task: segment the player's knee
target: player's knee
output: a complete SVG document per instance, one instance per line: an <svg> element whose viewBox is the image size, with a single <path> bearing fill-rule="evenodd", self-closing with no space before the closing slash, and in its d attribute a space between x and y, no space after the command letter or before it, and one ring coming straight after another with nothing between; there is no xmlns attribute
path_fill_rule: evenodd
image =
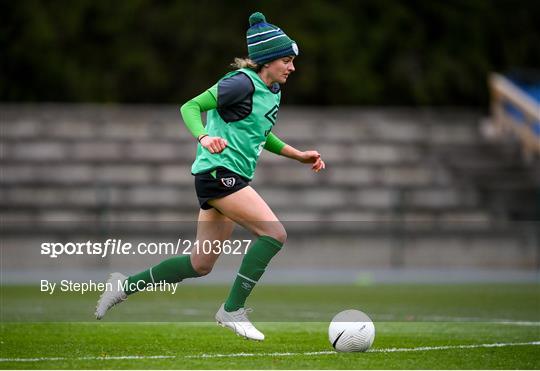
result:
<svg viewBox="0 0 540 371"><path fill-rule="evenodd" d="M286 242L287 238L287 233L283 225L280 222L280 224L275 226L275 227L269 235L273 238L282 243L283 244Z"/></svg>
<svg viewBox="0 0 540 371"><path fill-rule="evenodd" d="M199 262L194 264L193 263L193 268L200 276L204 276L209 274L212 270L213 269L213 265L208 263L203 262Z"/></svg>

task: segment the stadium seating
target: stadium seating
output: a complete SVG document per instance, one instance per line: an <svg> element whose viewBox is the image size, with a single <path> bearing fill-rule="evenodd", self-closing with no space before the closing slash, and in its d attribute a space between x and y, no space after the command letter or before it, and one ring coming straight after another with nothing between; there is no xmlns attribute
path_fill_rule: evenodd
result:
<svg viewBox="0 0 540 371"><path fill-rule="evenodd" d="M290 238L318 237L322 245L335 245L332 235L342 234L375 247L381 240L392 250L396 246L455 246L457 239L460 246L479 246L517 251L525 247L528 252L519 256L517 265L534 265L536 235L515 228L514 220L539 220L538 183L536 172L513 155L513 149L484 141L478 129L481 113L469 110L451 109L288 108L281 109L274 132L288 143L303 149L318 149L327 161L327 171L315 175L307 166L264 152L253 184L288 227ZM2 141L2 172L0 202L3 236L14 241L39 240L46 236L103 236L120 230L128 234L170 235L192 227L198 211L190 168L197 145L182 123L177 106L86 105L5 105L0 106ZM408 258L389 253L383 258L386 264L405 264ZM292 245L301 250L302 241Z"/></svg>

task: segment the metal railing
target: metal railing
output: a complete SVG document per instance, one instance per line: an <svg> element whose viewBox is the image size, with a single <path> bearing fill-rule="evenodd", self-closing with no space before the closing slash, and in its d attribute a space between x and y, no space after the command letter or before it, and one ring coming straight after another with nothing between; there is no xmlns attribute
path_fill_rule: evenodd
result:
<svg viewBox="0 0 540 371"><path fill-rule="evenodd" d="M530 159L536 156L540 156L540 103L537 102L517 85L507 78L497 73L492 73L489 78L489 85L491 93L491 107L493 119L493 123L499 136L513 135L518 139L522 146L523 152L525 159Z"/></svg>

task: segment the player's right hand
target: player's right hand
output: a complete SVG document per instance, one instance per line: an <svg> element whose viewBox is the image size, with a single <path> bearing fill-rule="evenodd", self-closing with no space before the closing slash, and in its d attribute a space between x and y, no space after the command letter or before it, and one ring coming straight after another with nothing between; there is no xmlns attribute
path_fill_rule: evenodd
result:
<svg viewBox="0 0 540 371"><path fill-rule="evenodd" d="M217 153L221 153L225 148L227 145L227 141L221 137L217 137L205 136L200 141L201 145L205 148L211 153L213 154Z"/></svg>

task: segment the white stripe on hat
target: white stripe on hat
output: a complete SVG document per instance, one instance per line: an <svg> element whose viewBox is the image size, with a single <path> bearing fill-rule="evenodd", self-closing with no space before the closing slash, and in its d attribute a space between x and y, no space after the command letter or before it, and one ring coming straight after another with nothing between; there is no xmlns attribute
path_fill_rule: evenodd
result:
<svg viewBox="0 0 540 371"><path fill-rule="evenodd" d="M280 35L278 35L270 38L266 40L261 41L250 44L248 44L248 47L254 46L260 44L265 43L274 39L282 37L286 37L286 35L284 34Z"/></svg>
<svg viewBox="0 0 540 371"><path fill-rule="evenodd" d="M248 36L247 35L247 39L258 36L272 32L278 31L282 31L278 28L276 29L274 29L262 32Z"/></svg>

